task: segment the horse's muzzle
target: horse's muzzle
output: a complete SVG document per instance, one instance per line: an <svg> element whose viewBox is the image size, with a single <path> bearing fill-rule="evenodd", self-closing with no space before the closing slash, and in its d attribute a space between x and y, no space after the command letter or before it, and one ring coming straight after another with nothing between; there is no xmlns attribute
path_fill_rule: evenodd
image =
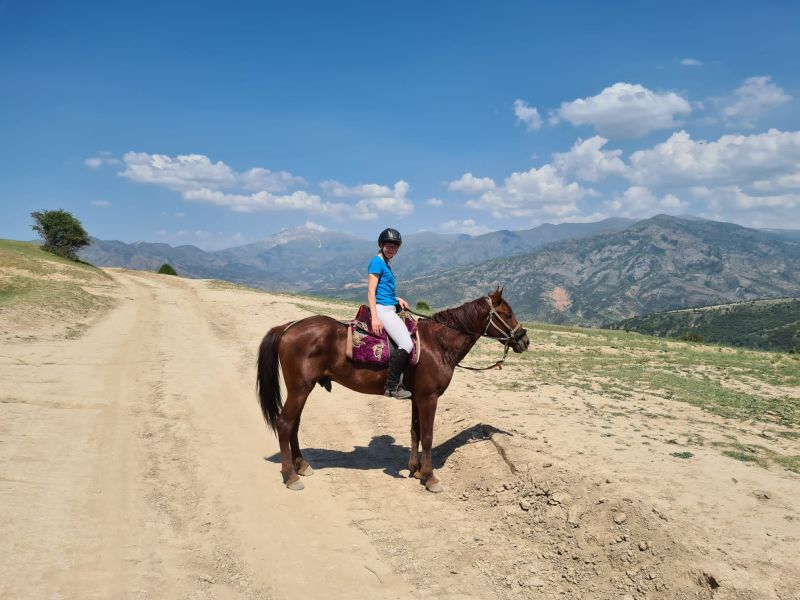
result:
<svg viewBox="0 0 800 600"><path fill-rule="evenodd" d="M529 339L527 335L527 331L523 328L522 328L515 333L514 338L512 345L512 348L515 353L521 353L525 351L529 346Z"/></svg>

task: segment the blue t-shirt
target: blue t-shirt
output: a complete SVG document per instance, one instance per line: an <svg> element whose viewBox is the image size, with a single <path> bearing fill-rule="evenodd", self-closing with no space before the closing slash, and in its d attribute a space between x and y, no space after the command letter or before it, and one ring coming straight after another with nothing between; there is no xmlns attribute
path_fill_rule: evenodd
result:
<svg viewBox="0 0 800 600"><path fill-rule="evenodd" d="M379 279L376 291L376 303L379 305L388 305L392 306L398 304L395 288L395 277L390 267L380 256L376 255L371 259L368 269L368 273L378 275Z"/></svg>

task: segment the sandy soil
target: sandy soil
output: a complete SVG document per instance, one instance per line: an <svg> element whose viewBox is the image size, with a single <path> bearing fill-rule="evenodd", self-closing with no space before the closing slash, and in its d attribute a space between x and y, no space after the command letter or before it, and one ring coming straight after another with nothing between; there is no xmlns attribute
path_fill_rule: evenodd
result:
<svg viewBox="0 0 800 600"><path fill-rule="evenodd" d="M715 449L698 445L690 462L670 457L675 439L695 435L712 440L734 425L682 404L619 401L556 383L537 382L532 391L502 391L517 375L513 367L485 374L459 372L438 406L434 461L446 491L436 496L405 475L410 407L404 402L360 395L335 384L332 395L318 387L308 402L299 436L315 472L302 492L290 492L281 483L275 438L265 429L254 394L254 361L258 342L270 326L309 314L301 306L327 307L310 300L210 287L209 282L109 269L118 284L119 304L77 339L41 338L3 341L0 358L0 598L220 598L614 598L800 598L800 477L786 471L768 470L724 457Z"/></svg>

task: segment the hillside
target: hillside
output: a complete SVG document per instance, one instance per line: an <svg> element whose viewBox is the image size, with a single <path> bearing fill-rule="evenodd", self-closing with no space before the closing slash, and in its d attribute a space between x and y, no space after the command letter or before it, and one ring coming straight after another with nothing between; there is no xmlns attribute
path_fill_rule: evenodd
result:
<svg viewBox="0 0 800 600"><path fill-rule="evenodd" d="M0 317L3 325L0 329L0 339L7 341L43 336L56 337L74 337L80 334L90 322L115 304L114 292L115 284L107 274L92 265L77 262L48 253L34 243L0 240Z"/></svg>
<svg viewBox="0 0 800 600"><path fill-rule="evenodd" d="M500 258L475 265L448 269L401 282L401 294L409 300L423 300L436 307L454 305L485 293L495 285L507 285L506 295L522 318L555 323L595 325L659 311L764 298L800 296L800 244L787 238L727 223L661 215L637 223L624 230L553 243L529 254ZM353 291L325 289L325 293L342 297L353 296Z"/></svg>
<svg viewBox="0 0 800 600"><path fill-rule="evenodd" d="M608 325L607 328L666 337L685 337L690 336L710 342L780 351L800 351L800 298L753 301L666 312L636 317Z"/></svg>

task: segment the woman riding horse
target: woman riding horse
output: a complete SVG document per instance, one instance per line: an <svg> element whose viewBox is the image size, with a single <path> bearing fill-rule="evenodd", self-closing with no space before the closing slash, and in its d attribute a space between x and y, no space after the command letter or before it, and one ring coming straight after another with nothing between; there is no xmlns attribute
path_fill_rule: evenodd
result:
<svg viewBox="0 0 800 600"><path fill-rule="evenodd" d="M360 393L384 395L388 369L378 365L357 363L347 357L348 325L326 316L312 316L274 327L265 336L260 345L257 368L257 387L262 413L268 426L277 434L280 446L282 476L288 489L299 490L305 487L299 477L313 473L313 469L302 457L298 436L301 415L309 394L317 383L330 391L332 380ZM418 328L422 351L417 365L405 369L405 383L411 395L411 441L408 467L411 475L423 481L430 492L441 492L442 488L433 471L431 454L434 421L438 400L450 384L456 365L464 358L481 336L502 342L506 353L510 347L517 354L527 349L529 344L525 329L518 323L510 306L502 297L502 288L497 288L494 292L455 308L442 311L419 321ZM288 395L283 403L279 377L279 366L283 373Z"/></svg>
<svg viewBox="0 0 800 600"><path fill-rule="evenodd" d="M370 262L368 268L368 300L371 317L371 328L374 333L380 335L384 329L398 347L397 352L391 357L384 395L400 399L411 398L411 393L403 387L401 380L403 372L410 360L413 347L412 339L404 322L397 314L397 308L408 309L408 303L403 299L396 296L395 288L396 280L390 265L390 261L400 249L402 238L398 231L389 227L380 233L378 240L379 252Z"/></svg>

